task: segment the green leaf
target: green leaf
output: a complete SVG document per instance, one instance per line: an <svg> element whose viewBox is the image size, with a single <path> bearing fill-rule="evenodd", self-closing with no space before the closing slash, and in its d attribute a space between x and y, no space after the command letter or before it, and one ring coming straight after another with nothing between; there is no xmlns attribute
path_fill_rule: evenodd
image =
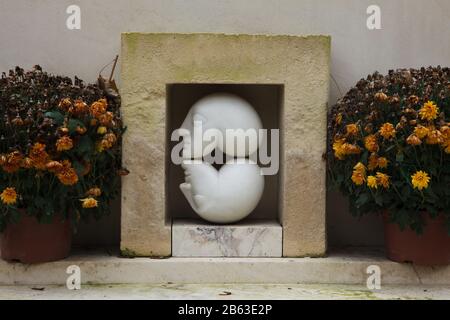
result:
<svg viewBox="0 0 450 320"><path fill-rule="evenodd" d="M94 144L91 139L87 136L82 136L79 141L79 143L76 149L77 152L82 156L93 152L94 150Z"/></svg>
<svg viewBox="0 0 450 320"><path fill-rule="evenodd" d="M58 125L62 125L64 121L64 115L57 111L50 111L43 114L47 117L53 119L54 122Z"/></svg>
<svg viewBox="0 0 450 320"><path fill-rule="evenodd" d="M86 126L79 120L75 119L71 119L68 121L68 125L69 133L72 134L76 132L77 127L83 128Z"/></svg>
<svg viewBox="0 0 450 320"><path fill-rule="evenodd" d="M78 176L81 176L83 171L84 171L85 167L78 161L74 160L76 161L73 161L73 167L75 170Z"/></svg>
<svg viewBox="0 0 450 320"><path fill-rule="evenodd" d="M368 202L370 198L370 195L367 193L362 193L357 199L355 202L356 207L358 207L358 208L362 206Z"/></svg>

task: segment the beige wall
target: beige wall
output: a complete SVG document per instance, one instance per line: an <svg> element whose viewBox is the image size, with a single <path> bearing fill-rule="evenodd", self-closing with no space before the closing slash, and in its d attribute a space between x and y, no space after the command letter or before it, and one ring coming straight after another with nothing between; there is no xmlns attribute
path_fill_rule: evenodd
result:
<svg viewBox="0 0 450 320"><path fill-rule="evenodd" d="M0 71L6 71L16 65L30 67L37 63L50 72L79 76L87 81L94 81L100 69L120 51L120 33L125 31L178 32L264 33L273 34L330 34L332 38L332 74L336 82L331 86L330 104L334 103L338 97L360 78L375 70L386 72L389 68L430 65L449 65L450 53L450 1L446 0L267 0L132 0L52 0L0 0ZM382 242L379 221L375 219L365 219L359 223L349 217L342 199L335 195L330 195L328 206L329 237L332 244L374 244ZM117 241L119 219L118 210L109 220L82 229L79 241L85 243L95 241L105 243ZM378 4L382 11L382 29L371 31L366 28L366 7L371 4ZM66 9L71 3L81 6L81 30L69 30L65 27ZM98 229L111 230L98 236Z"/></svg>

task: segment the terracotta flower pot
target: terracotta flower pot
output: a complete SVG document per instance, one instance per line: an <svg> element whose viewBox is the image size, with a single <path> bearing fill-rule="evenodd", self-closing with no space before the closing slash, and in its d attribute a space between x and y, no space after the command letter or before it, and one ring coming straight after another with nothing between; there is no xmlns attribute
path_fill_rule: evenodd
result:
<svg viewBox="0 0 450 320"><path fill-rule="evenodd" d="M53 261L62 259L68 256L70 252L72 235L71 225L69 220L62 221L60 216L55 216L52 223L46 224L40 224L35 217L30 217L22 213L20 220L17 224L9 224L0 236L1 244L1 258L8 261L19 261L23 263L37 263Z"/></svg>
<svg viewBox="0 0 450 320"><path fill-rule="evenodd" d="M445 219L443 215L433 220L426 212L423 215L426 225L423 234L419 235L409 228L406 228L402 231L398 225L389 222L389 218L387 213L383 214L385 237L385 244L388 258L397 262L411 262L418 265L424 265L428 266L435 265L446 265L450 264L450 237L445 226Z"/></svg>

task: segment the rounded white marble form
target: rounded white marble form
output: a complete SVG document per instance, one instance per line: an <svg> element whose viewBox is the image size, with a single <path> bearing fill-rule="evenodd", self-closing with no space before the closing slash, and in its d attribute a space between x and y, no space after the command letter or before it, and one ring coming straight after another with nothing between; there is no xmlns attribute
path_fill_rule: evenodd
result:
<svg viewBox="0 0 450 320"><path fill-rule="evenodd" d="M264 188L264 176L261 174L259 166L255 163L247 159L234 159L229 161L217 171L210 163L202 162L184 161L182 165L185 170L185 182L179 186L191 206L198 215L204 219L211 222L224 224L236 222L248 216L256 207L262 195Z"/></svg>

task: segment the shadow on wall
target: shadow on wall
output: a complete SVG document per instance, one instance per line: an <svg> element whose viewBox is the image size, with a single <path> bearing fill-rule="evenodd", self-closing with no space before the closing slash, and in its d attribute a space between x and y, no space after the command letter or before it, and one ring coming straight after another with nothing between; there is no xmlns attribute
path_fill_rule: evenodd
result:
<svg viewBox="0 0 450 320"><path fill-rule="evenodd" d="M348 211L348 202L339 192L329 192L327 196L327 227L329 247L356 246L380 246L384 244L383 235L383 230L381 218L374 216L366 216L360 219L353 217ZM74 239L74 244L81 246L118 246L120 242L120 197L112 203L112 211L110 215L105 217L98 221L92 221L89 223L83 223L79 226L79 230Z"/></svg>
<svg viewBox="0 0 450 320"><path fill-rule="evenodd" d="M349 213L347 200L343 195L336 191L327 193L327 233L329 246L333 247L350 246L380 246L384 244L383 233L383 227L381 217L370 215L359 218L354 217Z"/></svg>
<svg viewBox="0 0 450 320"><path fill-rule="evenodd" d="M120 243L120 215L121 207L120 194L111 204L111 211L110 215L103 217L98 221L93 219L87 223L81 223L79 226L78 231L73 240L74 245L83 246L118 246Z"/></svg>

